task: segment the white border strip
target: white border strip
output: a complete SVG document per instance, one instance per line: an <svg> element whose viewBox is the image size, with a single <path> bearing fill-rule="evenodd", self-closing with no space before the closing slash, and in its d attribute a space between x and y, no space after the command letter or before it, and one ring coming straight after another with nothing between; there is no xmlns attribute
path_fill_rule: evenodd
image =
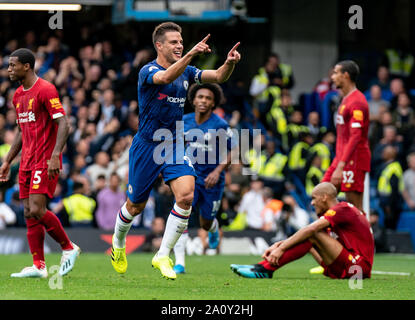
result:
<svg viewBox="0 0 415 320"><path fill-rule="evenodd" d="M40 11L80 11L82 7L80 4L58 4L36 3L32 4L24 3L0 3L0 10L10 10L8 11L17 10Z"/></svg>

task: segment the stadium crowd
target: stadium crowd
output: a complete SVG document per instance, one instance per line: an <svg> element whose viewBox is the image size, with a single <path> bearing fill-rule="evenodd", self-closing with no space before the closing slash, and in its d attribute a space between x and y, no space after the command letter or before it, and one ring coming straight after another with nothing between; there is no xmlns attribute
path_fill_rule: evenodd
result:
<svg viewBox="0 0 415 320"><path fill-rule="evenodd" d="M18 85L8 79L8 55L19 47L30 48L36 55L35 73L56 85L71 125L71 132L63 156L64 165L54 197L49 204L49 209L56 213L65 226L85 226L113 230L117 211L124 202L128 171L128 152L131 141L138 128L137 79L139 69L155 57L153 47L131 46L122 52L114 52L112 41L94 39L85 29L76 50L65 44L65 38L58 32L43 40L37 38L33 31L28 31L22 39L10 39L0 53L0 158L6 155L17 132L16 112L12 104L13 94ZM284 63L277 54L270 54L262 65L258 61L258 72L249 84L240 79L228 81L222 85L227 101L214 112L226 119L233 129L260 129L263 134L251 137L253 142L261 147L261 154L255 154L255 148L243 154L241 164L232 164L226 175L226 185L219 218L225 230L251 229L276 232L277 239L288 236L314 219L309 199L312 188L320 181L334 156L335 132L333 121L340 99L328 76L320 80L295 103L290 91L295 85L295 67ZM402 210L415 210L415 144L413 138L415 132L414 87L409 78L414 65L405 66L405 73L399 73L390 53L369 83L363 84L370 108L370 127L369 136L372 153L371 192L371 223L390 229L395 229ZM13 166L9 182L1 186L1 206L0 215L0 229L7 225L24 226L23 205L18 196L17 174L19 164L17 160ZM168 186L160 179L156 184L143 214L135 220L134 227L150 229L155 218L167 218L174 199ZM198 219L192 215L189 227L198 227ZM186 105L185 112L192 111Z"/></svg>

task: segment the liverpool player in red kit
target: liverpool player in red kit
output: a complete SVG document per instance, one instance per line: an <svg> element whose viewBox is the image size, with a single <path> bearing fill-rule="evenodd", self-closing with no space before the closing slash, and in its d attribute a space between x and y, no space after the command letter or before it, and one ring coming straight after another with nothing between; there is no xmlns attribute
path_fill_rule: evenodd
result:
<svg viewBox="0 0 415 320"><path fill-rule="evenodd" d="M369 223L364 214L351 204L347 202L340 202L336 199L337 193L336 187L327 181L316 186L312 193L312 205L314 206L319 219L298 231L287 239L276 243L267 249L263 255L264 260L254 265L231 265L231 269L240 276L251 278L271 278L274 271L288 263L302 257L311 250L316 250L314 256L319 264L324 268L324 274L329 277L339 279L349 278L358 273L364 278L370 278L374 254L374 238Z"/></svg>
<svg viewBox="0 0 415 320"><path fill-rule="evenodd" d="M331 77L333 82L341 91L343 98L338 110L336 118L336 129L337 133L336 148L336 154L331 165L325 174L322 180L324 182L331 182L340 190L346 193L346 200L356 206L359 210L363 211L363 200L364 182L366 173L370 171L371 153L369 147L368 137L369 119L369 110L367 101L363 93L356 88L356 80L359 74L359 67L354 61L343 61L336 64Z"/></svg>
<svg viewBox="0 0 415 320"><path fill-rule="evenodd" d="M24 268L20 273L12 273L11 277L39 277L44 278L48 276L44 255L44 244L45 230L61 246L63 251L59 273L62 277L72 270L76 259L80 252L80 248L70 241L56 215L47 209L47 197L52 198L58 179L62 163L62 153L69 131L69 126L56 89L52 84L38 77L34 71L35 56L29 49L18 49L10 55L8 68L9 76L12 81L18 81L22 84L16 91L13 98L13 104L16 110L19 131L15 140L0 169L0 182L7 181L11 162L22 150L19 172L19 190L20 198L23 199L28 241L33 260L33 266Z"/></svg>

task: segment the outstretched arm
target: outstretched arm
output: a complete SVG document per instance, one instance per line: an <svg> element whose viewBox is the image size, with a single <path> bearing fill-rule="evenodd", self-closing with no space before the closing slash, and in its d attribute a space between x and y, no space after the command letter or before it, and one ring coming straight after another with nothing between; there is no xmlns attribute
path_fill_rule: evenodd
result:
<svg viewBox="0 0 415 320"><path fill-rule="evenodd" d="M215 70L205 70L202 74L202 82L209 82L222 83L228 80L234 69L236 63L240 62L241 57L240 53L236 50L240 44L238 41L234 46L229 52L226 60L222 66Z"/></svg>
<svg viewBox="0 0 415 320"><path fill-rule="evenodd" d="M279 259L285 251L294 246L305 241L319 231L329 227L330 224L328 220L324 219L318 219L318 220L303 228L299 230L293 235L287 239L276 244L272 246L266 250L263 256L266 260L272 264L277 265Z"/></svg>

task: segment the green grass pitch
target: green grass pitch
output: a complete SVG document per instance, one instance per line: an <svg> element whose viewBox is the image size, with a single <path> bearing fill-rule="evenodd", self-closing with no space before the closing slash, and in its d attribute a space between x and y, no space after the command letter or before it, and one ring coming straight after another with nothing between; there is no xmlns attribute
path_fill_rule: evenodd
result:
<svg viewBox="0 0 415 320"><path fill-rule="evenodd" d="M340 300L344 299L353 300L400 300L415 299L415 255L376 255L373 270L380 271L412 273L408 276L374 274L371 279L363 279L362 288L352 290L349 286L349 280L333 280L320 275L310 275L308 270L316 265L313 259L308 255L302 259L285 266L275 273L273 279L244 279L231 272L229 267L230 263L249 264L259 261L259 256L189 256L186 261L186 274L179 275L176 281L163 279L158 270L151 269L151 254L132 254L128 256L129 267L126 274L120 275L113 270L109 256L103 254L83 253L79 258L73 271L62 279L62 289L55 288L60 285L55 274L49 274L49 279L20 279L10 278L11 273L20 271L23 267L31 264L30 254L14 255L0 255L0 299L5 300L31 299L64 300L123 300L127 299L140 300L286 300ZM48 254L45 259L49 268L60 261L60 254Z"/></svg>

